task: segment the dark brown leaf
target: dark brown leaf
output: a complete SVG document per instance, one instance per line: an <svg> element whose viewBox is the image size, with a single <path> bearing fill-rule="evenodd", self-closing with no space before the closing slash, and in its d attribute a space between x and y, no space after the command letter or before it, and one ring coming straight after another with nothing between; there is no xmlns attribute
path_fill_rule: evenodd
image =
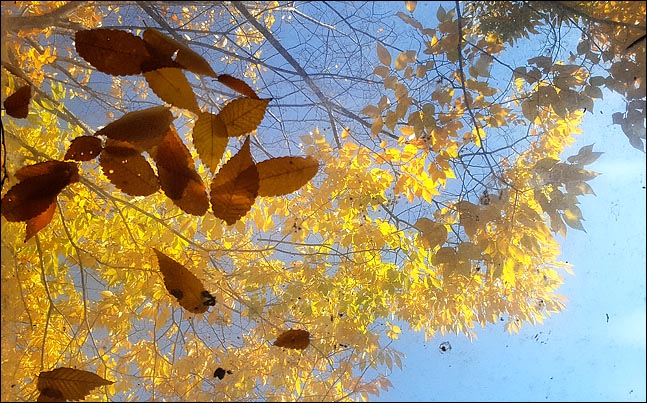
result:
<svg viewBox="0 0 647 403"><path fill-rule="evenodd" d="M143 38L149 50L155 55L156 59L166 61L166 63L172 62L178 65L182 68L200 75L204 75L216 78L217 75L205 59L185 45L153 28L149 28L144 31ZM164 67L179 67L177 66L161 66Z"/></svg>
<svg viewBox="0 0 647 403"><path fill-rule="evenodd" d="M105 136L111 139L128 142L139 150L148 150L155 146L159 145L169 129L170 125L174 118L168 107L162 106L158 106L150 108L127 113L119 119L109 124L94 134L97 136Z"/></svg>
<svg viewBox="0 0 647 403"><path fill-rule="evenodd" d="M30 85L26 85L21 87L15 92L4 100L4 107L8 115L15 118L25 118L28 116L29 106L32 94Z"/></svg>
<svg viewBox="0 0 647 403"><path fill-rule="evenodd" d="M81 136L72 140L72 141L64 157L65 160L86 161L92 160L98 156L102 149L102 142L100 138L93 136Z"/></svg>
<svg viewBox="0 0 647 403"><path fill-rule="evenodd" d="M278 347L282 347L292 349L297 349L302 350L308 347L310 342L309 338L310 334L308 331L304 330L295 329L291 329L284 332L279 335L273 345Z"/></svg>
<svg viewBox="0 0 647 403"><path fill-rule="evenodd" d="M160 187L158 179L155 173L148 162L140 152L127 143L122 142L118 145L112 145L109 139L100 157L100 164L104 173L111 183L124 192L132 196L147 196L156 192Z"/></svg>
<svg viewBox="0 0 647 403"><path fill-rule="evenodd" d="M142 73L142 64L151 57L142 38L124 31L111 29L97 28L98 29L84 30L77 31L75 35L75 45L77 53L98 70L103 73L120 76L125 75L132 75Z"/></svg>
<svg viewBox="0 0 647 403"><path fill-rule="evenodd" d="M51 221L54 215L56 207L56 199L52 197L52 200L48 208L40 214L26 221L26 236L24 242L26 242L37 233L42 229L46 227Z"/></svg>

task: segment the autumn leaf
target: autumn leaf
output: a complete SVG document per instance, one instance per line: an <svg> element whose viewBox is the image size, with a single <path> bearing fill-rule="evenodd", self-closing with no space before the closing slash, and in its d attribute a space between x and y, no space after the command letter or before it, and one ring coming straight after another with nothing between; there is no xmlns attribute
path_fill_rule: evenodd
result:
<svg viewBox="0 0 647 403"><path fill-rule="evenodd" d="M232 76L225 74L220 74L217 79L221 83L245 96L249 98L255 99L259 99L259 98L255 91L247 84L244 81Z"/></svg>
<svg viewBox="0 0 647 403"><path fill-rule="evenodd" d="M28 116L29 108L29 104L31 99L32 93L30 85L26 85L21 87L15 92L11 95L6 98L4 102L4 107L8 115L15 118L25 118Z"/></svg>
<svg viewBox="0 0 647 403"><path fill-rule="evenodd" d="M209 201L204 183L196 171L193 160L189 151L176 132L175 128L171 126L160 145L151 152L156 163L161 187L167 196L180 208L186 213L199 216L204 215L209 207Z"/></svg>
<svg viewBox="0 0 647 403"><path fill-rule="evenodd" d="M64 157L65 160L86 161L94 159L101 153L102 147L102 142L100 138L93 136L81 136L72 140L72 141Z"/></svg>
<svg viewBox="0 0 647 403"><path fill-rule="evenodd" d="M105 136L108 138L128 142L136 148L140 150L148 150L161 142L169 129L169 127L174 118L168 107L162 106L157 106L146 109L127 113L119 119L109 124L95 133L95 136Z"/></svg>
<svg viewBox="0 0 647 403"><path fill-rule="evenodd" d="M92 390L98 387L113 384L114 382L105 379L91 372L63 367L51 371L41 372L38 377L37 388L41 395L61 399L64 401L76 401L84 399L90 394ZM51 401L49 400L38 400L41 401Z"/></svg>
<svg viewBox="0 0 647 403"><path fill-rule="evenodd" d="M227 129L226 136L233 137L244 135L251 132L256 129L263 119L268 104L271 99L238 98L228 103L218 115L224 123Z"/></svg>
<svg viewBox="0 0 647 403"><path fill-rule="evenodd" d="M148 28L144 31L143 38L147 46L154 53L162 57L173 61L183 68L199 75L204 75L216 78L217 75L205 59L185 45L153 28ZM176 57L173 59L173 54Z"/></svg>
<svg viewBox="0 0 647 403"><path fill-rule="evenodd" d="M147 196L156 192L160 187L158 179L152 168L144 156L137 150L128 143L109 140L106 144L100 157L100 164L104 173L111 183L124 192L132 196Z"/></svg>
<svg viewBox="0 0 647 403"><path fill-rule="evenodd" d="M257 168L252 159L249 142L249 137L247 137L241 149L226 164L221 167L211 184L211 191L210 193L213 212L215 216L224 220L228 225L232 225L241 218L244 217L251 208L258 194L259 188L259 174Z"/></svg>
<svg viewBox="0 0 647 403"><path fill-rule="evenodd" d="M209 292L205 290L201 281L185 267L176 261L156 249L153 249L156 254L160 270L163 276L165 286L169 293L174 296L182 307L193 313L203 313L207 311L209 306L215 305L215 299Z"/></svg>
<svg viewBox="0 0 647 403"><path fill-rule="evenodd" d="M59 193L69 184L79 181L78 168L76 163L51 160L22 168L14 174L21 182L15 185L3 196L1 204L2 214L7 220L13 222L26 221L35 217L46 211Z"/></svg>
<svg viewBox="0 0 647 403"><path fill-rule="evenodd" d="M218 116L207 112L199 113L198 118L193 128L192 136L194 145L202 163L206 165L212 173L215 173L226 148L229 138L221 133L226 133L227 129L222 119Z"/></svg>
<svg viewBox="0 0 647 403"><path fill-rule="evenodd" d="M379 61L384 65L388 67L391 65L392 60L391 56L389 52L381 43L377 42L377 52Z"/></svg>
<svg viewBox="0 0 647 403"><path fill-rule="evenodd" d="M260 196L277 196L291 193L299 189L315 176L319 168L318 162L314 157L284 157L274 158L260 162L256 165L258 172L260 184L258 194Z"/></svg>
<svg viewBox="0 0 647 403"><path fill-rule="evenodd" d="M215 377L221 380L224 378L225 374L231 374L234 372L230 370L226 370L220 367L218 367L214 372L214 377Z"/></svg>
<svg viewBox="0 0 647 403"><path fill-rule="evenodd" d="M448 235L446 227L442 224L433 221L427 218L422 217L417 220L415 224L415 228L422 232L422 240L425 247L431 249L435 248L436 246L443 245L447 239L447 235Z"/></svg>
<svg viewBox="0 0 647 403"><path fill-rule="evenodd" d="M98 70L104 73L118 76L138 74L142 72L142 64L151 57L146 48L145 43L141 38L127 32L119 30L100 28L87 30L80 30L75 33L75 45L77 53Z"/></svg>
<svg viewBox="0 0 647 403"><path fill-rule="evenodd" d="M42 229L46 227L51 221L54 215L56 208L56 199L52 197L52 200L49 206L43 212L36 216L27 220L26 223L26 234L24 242L26 242L37 233Z"/></svg>
<svg viewBox="0 0 647 403"><path fill-rule="evenodd" d="M412 13L415 11L417 5L417 1L405 1L405 6L408 11Z"/></svg>
<svg viewBox="0 0 647 403"><path fill-rule="evenodd" d="M302 350L308 347L310 342L309 338L310 334L307 330L294 329L289 330L284 332L279 335L273 344L274 346L287 348L290 349L295 349Z"/></svg>
<svg viewBox="0 0 647 403"><path fill-rule="evenodd" d="M188 110L197 114L200 112L193 90L181 69L175 68L162 68L153 71L145 72L144 75L150 87L157 96L164 101L176 107Z"/></svg>

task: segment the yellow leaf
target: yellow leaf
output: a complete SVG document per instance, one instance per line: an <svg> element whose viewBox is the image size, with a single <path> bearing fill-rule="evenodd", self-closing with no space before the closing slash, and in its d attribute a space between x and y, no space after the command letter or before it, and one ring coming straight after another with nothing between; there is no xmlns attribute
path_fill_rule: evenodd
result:
<svg viewBox="0 0 647 403"><path fill-rule="evenodd" d="M205 112L200 114L195 124L192 133L194 145L202 162L214 173L224 153L228 140L228 136L222 134L228 131L220 116Z"/></svg>
<svg viewBox="0 0 647 403"><path fill-rule="evenodd" d="M218 115L222 120L226 127L226 136L233 137L244 135L255 130L261 122L264 117L267 106L271 99L238 98L228 103ZM220 135L220 131L216 132Z"/></svg>
<svg viewBox="0 0 647 403"><path fill-rule="evenodd" d="M200 112L195 95L191 86L180 68L162 68L153 71L145 72L144 75L150 87L157 96L164 101L176 107L188 110L197 114Z"/></svg>
<svg viewBox="0 0 647 403"><path fill-rule="evenodd" d="M400 70L404 69L408 64L414 62L416 59L416 51L410 50L406 51L404 51L399 54L395 61L395 69L399 71Z"/></svg>
<svg viewBox="0 0 647 403"><path fill-rule="evenodd" d="M258 163L257 166L260 183L258 194L260 196L277 196L292 193L300 188L316 175L319 167L319 162L314 158L309 156L307 157L284 157L274 158Z"/></svg>
<svg viewBox="0 0 647 403"><path fill-rule="evenodd" d="M405 1L405 6L408 11L412 13L415 11L417 3L417 1Z"/></svg>

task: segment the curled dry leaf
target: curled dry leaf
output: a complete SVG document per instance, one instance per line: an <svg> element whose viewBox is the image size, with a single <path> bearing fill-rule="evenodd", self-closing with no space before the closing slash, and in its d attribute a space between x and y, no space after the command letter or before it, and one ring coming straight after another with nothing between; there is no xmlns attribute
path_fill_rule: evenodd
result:
<svg viewBox="0 0 647 403"><path fill-rule="evenodd" d="M128 143L112 140L108 140L100 158L100 164L104 173L111 183L124 192L132 196L147 196L156 192L160 187L158 179L155 173L150 165L143 155Z"/></svg>
<svg viewBox="0 0 647 403"><path fill-rule="evenodd" d="M4 196L1 203L2 214L9 221L16 222L29 220L38 216L47 210L60 192L69 184L79 181L78 168L75 162L65 162L52 160L21 168L15 175L20 181L9 190Z"/></svg>
<svg viewBox="0 0 647 403"><path fill-rule="evenodd" d="M150 87L158 97L167 103L179 108L186 109L197 114L200 112L195 95L191 86L180 68L161 68L156 70L145 72L144 75Z"/></svg>
<svg viewBox="0 0 647 403"><path fill-rule="evenodd" d="M87 30L80 30L75 33L75 45L77 53L100 72L117 76L138 74L142 72L142 66L151 56L146 48L144 40L139 37L127 32L119 30L100 28Z"/></svg>
<svg viewBox="0 0 647 403"><path fill-rule="evenodd" d="M26 85L21 87L15 92L4 100L4 107L8 115L15 118L25 118L28 116L29 108L29 104L31 99L32 93L30 85Z"/></svg>
<svg viewBox="0 0 647 403"><path fill-rule="evenodd" d="M209 169L214 174L223 155L229 139L226 135L226 127L220 116L206 112L202 112L199 116L193 128L192 134L193 138L193 143L201 160Z"/></svg>
<svg viewBox="0 0 647 403"><path fill-rule="evenodd" d="M119 119L109 124L102 129L95 133L95 136L105 136L110 139L128 142L137 149L142 150L148 150L155 146L159 145L169 129L170 125L174 118L168 107L162 106L158 106L150 108L127 113Z"/></svg>
<svg viewBox="0 0 647 403"><path fill-rule="evenodd" d="M274 346L287 348L292 349L297 349L302 350L308 347L310 342L309 338L310 334L308 331L304 330L295 329L291 329L284 332L279 335L273 344Z"/></svg>
<svg viewBox="0 0 647 403"><path fill-rule="evenodd" d="M94 159L101 153L102 147L102 142L100 138L93 136L81 136L72 140L72 141L64 157L65 160L86 161Z"/></svg>
<svg viewBox="0 0 647 403"><path fill-rule="evenodd" d="M164 279L165 286L169 293L174 296L182 307L193 313L203 313L207 311L209 306L215 305L215 299L209 292L205 290L201 281L185 267L176 261L156 249L153 249L157 256L158 263Z"/></svg>
<svg viewBox="0 0 647 403"><path fill-rule="evenodd" d="M193 160L189 151L178 135L175 129L171 126L160 145L150 152L156 162L161 188L174 203L186 213L200 216L205 214L209 207L209 201L205 186L201 178L196 171Z"/></svg>
<svg viewBox="0 0 647 403"><path fill-rule="evenodd" d="M63 367L55 369L51 371L41 372L38 377L37 388L41 394L51 398L76 401L84 399L94 389L101 386L113 384L113 381L109 381L93 373L87 371ZM42 400L39 396L39 401L53 401L51 400Z"/></svg>
<svg viewBox="0 0 647 403"><path fill-rule="evenodd" d="M260 186L258 191L259 196L276 196L288 194L297 190L303 186L315 176L318 171L319 166L318 161L314 158L309 156L307 157L284 157L274 158L258 163L257 167L259 175Z"/></svg>
<svg viewBox="0 0 647 403"><path fill-rule="evenodd" d="M217 75L205 59L185 45L153 28L149 28L144 31L143 38L149 50L161 59L171 60L176 63L182 68L200 75L204 75L216 78Z"/></svg>
<svg viewBox="0 0 647 403"><path fill-rule="evenodd" d="M220 74L217 79L221 83L235 91L247 97L254 99L259 99L259 98L255 91L247 84L242 80L232 76L225 74Z"/></svg>
<svg viewBox="0 0 647 403"><path fill-rule="evenodd" d="M249 137L247 137L243 145L237 154L232 157L226 164L221 167L211 184L211 192L210 192L212 208L215 216L222 219L230 226L246 215L253 205L258 194L259 186L259 177L257 168L252 159L249 142Z"/></svg>
<svg viewBox="0 0 647 403"><path fill-rule="evenodd" d="M233 137L244 135L253 131L259 126L264 117L267 106L271 99L238 98L228 103L218 115L224 123L227 129L226 136Z"/></svg>

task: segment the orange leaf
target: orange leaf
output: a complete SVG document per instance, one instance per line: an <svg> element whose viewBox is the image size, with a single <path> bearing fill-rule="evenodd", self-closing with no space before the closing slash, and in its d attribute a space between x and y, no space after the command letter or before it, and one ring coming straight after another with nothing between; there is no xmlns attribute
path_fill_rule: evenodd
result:
<svg viewBox="0 0 647 403"><path fill-rule="evenodd" d="M266 109L270 99L238 98L228 103L218 115L226 125L227 129L226 136L233 137L244 135L251 132L256 129L264 117Z"/></svg>
<svg viewBox="0 0 647 403"><path fill-rule="evenodd" d="M215 299L209 292L205 290L201 281L185 267L176 261L157 250L153 249L157 256L158 263L164 279L165 286L169 293L174 296L182 307L193 313L203 313L207 311L209 306L215 305Z"/></svg>
<svg viewBox="0 0 647 403"><path fill-rule="evenodd" d="M220 116L204 112L199 114L198 119L195 124L192 133L194 145L202 162L214 173L223 155L229 139L226 135L226 127ZM219 134L224 132L225 135Z"/></svg>
<svg viewBox="0 0 647 403"><path fill-rule="evenodd" d="M10 222L26 221L35 217L46 211L59 193L69 184L79 181L78 168L76 163L51 160L22 168L14 174L21 182L13 186L3 197L1 203L2 214Z"/></svg>
<svg viewBox="0 0 647 403"><path fill-rule="evenodd" d="M132 196L147 196L152 194L159 190L159 182L157 176L148 162L138 151L127 143L121 141L117 144L113 141L108 141L100 157L100 164L104 173L111 183L124 192Z"/></svg>
<svg viewBox="0 0 647 403"><path fill-rule="evenodd" d="M178 64L183 68L199 75L204 75L216 78L217 75L205 59L185 45L153 28L147 28L144 32L143 39L152 52L162 57L170 59ZM175 59L173 60L173 55L175 55Z"/></svg>
<svg viewBox="0 0 647 403"><path fill-rule="evenodd" d="M158 106L150 108L127 113L119 119L109 124L102 129L95 133L95 136L105 136L111 139L128 142L135 147L141 150L147 150L159 144L166 134L173 119L170 109L164 106Z"/></svg>
<svg viewBox="0 0 647 403"><path fill-rule="evenodd" d="M274 158L258 163L257 166L260 184L259 191L259 196L277 196L291 193L299 189L315 176L318 171L319 166L318 161L314 158L309 156L307 157L284 157Z"/></svg>
<svg viewBox="0 0 647 403"><path fill-rule="evenodd" d="M252 159L249 143L249 136L237 154L230 159L226 164L221 167L211 184L211 202L213 211L215 216L224 220L228 225L232 225L241 218L246 215L253 205L258 194L259 186L259 178L258 171Z"/></svg>
<svg viewBox="0 0 647 403"><path fill-rule="evenodd" d="M187 213L200 216L205 214L209 207L209 201L203 181L195 170L194 163L189 151L172 125L160 145L152 151L152 155L157 165L160 184L166 195L180 208Z"/></svg>
<svg viewBox="0 0 647 403"><path fill-rule="evenodd" d="M308 347L310 342L309 338L310 334L307 330L290 329L290 330L284 332L279 335L273 345L279 347L283 347L291 349L297 349L302 350Z"/></svg>
<svg viewBox="0 0 647 403"><path fill-rule="evenodd" d="M80 30L75 33L75 45L77 53L93 66L103 73L114 75L132 75L142 73L142 64L151 57L142 39L125 31L101 28L87 30Z"/></svg>
<svg viewBox="0 0 647 403"><path fill-rule="evenodd" d="M197 114L200 112L195 95L191 86L181 70L177 68L163 68L146 72L145 71L144 75L150 87L158 97L167 103L179 108L186 109Z"/></svg>
<svg viewBox="0 0 647 403"><path fill-rule="evenodd" d="M38 377L37 386L38 391L44 395L59 399L79 401L83 399L94 389L101 386L113 384L115 382L106 380L95 374L87 371L63 367L55 369L51 371L41 372Z"/></svg>
<svg viewBox="0 0 647 403"><path fill-rule="evenodd" d="M81 136L72 140L72 141L64 157L65 160L88 161L97 157L100 153L102 149L102 142L100 138L93 136Z"/></svg>
<svg viewBox="0 0 647 403"><path fill-rule="evenodd" d="M48 208L40 214L26 221L26 236L24 242L26 242L37 233L42 229L46 227L51 221L55 212L56 204L56 199L52 198L51 202Z"/></svg>
<svg viewBox="0 0 647 403"><path fill-rule="evenodd" d="M4 100L4 107L8 115L15 118L27 118L29 110L29 105L31 98L31 85L26 85L21 87L15 92Z"/></svg>
<svg viewBox="0 0 647 403"><path fill-rule="evenodd" d="M225 74L220 74L218 77L218 81L230 88L234 90L247 97L254 99L259 99L259 98L255 91L247 84L244 81L232 76Z"/></svg>

